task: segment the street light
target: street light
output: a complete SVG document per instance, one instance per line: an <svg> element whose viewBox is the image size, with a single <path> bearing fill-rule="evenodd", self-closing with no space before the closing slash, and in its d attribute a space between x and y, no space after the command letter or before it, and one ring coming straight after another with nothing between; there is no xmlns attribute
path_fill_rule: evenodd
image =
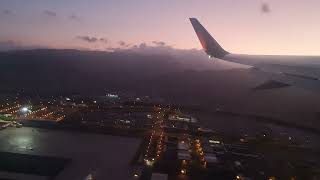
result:
<svg viewBox="0 0 320 180"><path fill-rule="evenodd" d="M180 173L181 171L181 174L186 174L186 170L185 169L181 169Z"/></svg>

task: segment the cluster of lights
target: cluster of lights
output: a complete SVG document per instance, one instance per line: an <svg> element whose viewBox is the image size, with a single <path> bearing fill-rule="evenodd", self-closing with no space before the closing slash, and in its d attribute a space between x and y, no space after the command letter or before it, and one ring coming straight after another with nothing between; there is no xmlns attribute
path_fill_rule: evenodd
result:
<svg viewBox="0 0 320 180"><path fill-rule="evenodd" d="M161 155L163 148L164 135L163 130L163 118L161 118L158 116L157 116L152 127L153 127L152 133L150 137L146 151L145 158L144 160L147 165L151 165L154 163L155 159L155 157L151 155L150 155L152 150L153 146L153 141L154 143L155 139L158 139L157 142L155 150L155 155L157 159L159 159ZM157 112L159 116L162 113L158 112ZM159 126L161 131L159 132L158 133L159 128ZM160 132L160 136L159 134ZM149 159L151 158L151 160Z"/></svg>
<svg viewBox="0 0 320 180"><path fill-rule="evenodd" d="M187 174L187 170L186 169L187 165L187 161L186 160L182 160L181 164L181 168L180 173L183 175Z"/></svg>
<svg viewBox="0 0 320 180"><path fill-rule="evenodd" d="M37 112L43 111L47 109L47 107L46 107L39 109L35 111L33 112L35 113L39 113Z"/></svg>
<svg viewBox="0 0 320 180"><path fill-rule="evenodd" d="M146 165L152 165L151 161L150 161L148 156L150 151L151 151L151 146L152 148L151 144L152 145L153 138L155 135L155 130L153 130L149 140L148 145L146 150L145 159L144 158ZM152 158L152 160L151 158L152 162L156 159Z"/></svg>
<svg viewBox="0 0 320 180"><path fill-rule="evenodd" d="M11 111L10 114L13 114L18 112L19 110L18 108L17 110Z"/></svg>
<svg viewBox="0 0 320 180"><path fill-rule="evenodd" d="M155 122L158 123L159 126L161 131L160 134L159 139L157 143L156 151L156 155L157 159L159 159L163 150L164 133L163 129L164 121L164 120L162 115L162 117L157 119L159 120ZM158 114L161 115L160 111L159 110ZM160 110L161 110L160 106L159 109Z"/></svg>
<svg viewBox="0 0 320 180"><path fill-rule="evenodd" d="M19 103L15 101L14 103L10 103L0 104L0 113L2 113L16 115L15 118L23 118L27 117L30 118L45 119L49 118L54 115L55 112L54 111L50 112L48 112L48 107L43 105L41 101L40 103L42 107L40 107L35 110L31 110L31 106L25 106L18 104ZM65 119L66 116L64 115L60 115L53 118L57 121L60 121L64 119ZM49 104L51 103L50 101Z"/></svg>
<svg viewBox="0 0 320 180"><path fill-rule="evenodd" d="M49 112L51 113L48 113L42 116L42 118L46 118L53 114L53 112Z"/></svg>
<svg viewBox="0 0 320 180"><path fill-rule="evenodd" d="M204 153L199 139L196 139L195 142L195 146L196 152L198 155L201 162L204 168L205 166L206 168L206 164L207 164L204 158Z"/></svg>
<svg viewBox="0 0 320 180"><path fill-rule="evenodd" d="M59 117L55 120L58 122L62 120L67 116L63 115Z"/></svg>
<svg viewBox="0 0 320 180"><path fill-rule="evenodd" d="M47 109L47 107L45 107L40 109L39 109L35 111L32 111L27 114L27 116L35 114L41 111L43 111ZM24 109L26 110L22 109L25 113L26 111L27 113L28 109Z"/></svg>
<svg viewBox="0 0 320 180"><path fill-rule="evenodd" d="M0 112L5 112L10 111L17 108L21 107L21 105L17 104L19 105L17 105L13 107L7 108L0 110Z"/></svg>
<svg viewBox="0 0 320 180"><path fill-rule="evenodd" d="M164 136L163 131L162 131L159 138L157 145L156 154L157 158L159 159L163 149L163 144Z"/></svg>
<svg viewBox="0 0 320 180"><path fill-rule="evenodd" d="M187 167L188 163L187 160L183 159L181 162L181 168L180 172L182 175L186 175L187 173ZM184 140L180 142L183 144L186 143ZM188 143L189 145L190 147L190 143Z"/></svg>

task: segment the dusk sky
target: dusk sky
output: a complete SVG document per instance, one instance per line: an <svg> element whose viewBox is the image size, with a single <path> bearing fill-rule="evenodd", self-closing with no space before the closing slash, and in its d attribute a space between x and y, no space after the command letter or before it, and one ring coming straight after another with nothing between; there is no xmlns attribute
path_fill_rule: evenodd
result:
<svg viewBox="0 0 320 180"><path fill-rule="evenodd" d="M320 25L319 21L320 13L320 0L314 0L240 0L129 0L0 0L0 43L11 41L22 46L33 47L67 48L83 48L103 50L114 47L127 48L144 42L151 45L153 41L159 41L176 48L183 49L200 48L200 44L189 21L188 17L196 17L226 50L236 53L261 54L287 54L310 55L320 55Z"/></svg>

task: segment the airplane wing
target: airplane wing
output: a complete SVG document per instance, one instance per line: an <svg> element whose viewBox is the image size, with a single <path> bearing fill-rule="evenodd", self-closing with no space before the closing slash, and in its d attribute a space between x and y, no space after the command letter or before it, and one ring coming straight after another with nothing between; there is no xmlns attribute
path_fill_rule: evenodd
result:
<svg viewBox="0 0 320 180"><path fill-rule="evenodd" d="M235 63L251 66L254 72L256 71L274 74L271 85L267 82L262 84L263 89L268 89L280 87L285 87L291 85L314 91L319 92L320 88L320 57L314 56L290 56L268 55L256 55L234 54L227 51L222 48L218 43L210 34L200 23L196 18L190 18L191 23L195 31L204 50L209 56L210 59L215 59L215 58ZM266 87L272 87L270 88L264 88Z"/></svg>

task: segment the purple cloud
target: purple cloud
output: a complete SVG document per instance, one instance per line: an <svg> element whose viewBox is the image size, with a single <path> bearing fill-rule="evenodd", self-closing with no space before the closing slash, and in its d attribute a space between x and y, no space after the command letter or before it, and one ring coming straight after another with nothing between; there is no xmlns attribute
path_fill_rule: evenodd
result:
<svg viewBox="0 0 320 180"><path fill-rule="evenodd" d="M69 16L69 19L76 21L82 21L82 18L80 16L73 14Z"/></svg>
<svg viewBox="0 0 320 180"><path fill-rule="evenodd" d="M8 15L14 15L13 11L8 9L4 9L6 10L3 10L3 14Z"/></svg>
<svg viewBox="0 0 320 180"><path fill-rule="evenodd" d="M77 36L76 38L83 41L90 43L94 43L98 41L98 38L94 37L86 36Z"/></svg>
<svg viewBox="0 0 320 180"><path fill-rule="evenodd" d="M270 13L271 11L269 4L265 3L264 2L261 6L261 12L264 13Z"/></svg>
<svg viewBox="0 0 320 180"><path fill-rule="evenodd" d="M47 10L45 10L44 12L43 10L43 14L50 17L56 17L57 15L57 13L53 11Z"/></svg>
<svg viewBox="0 0 320 180"><path fill-rule="evenodd" d="M167 44L165 42L161 41L152 41L153 44L157 46L165 46Z"/></svg>

